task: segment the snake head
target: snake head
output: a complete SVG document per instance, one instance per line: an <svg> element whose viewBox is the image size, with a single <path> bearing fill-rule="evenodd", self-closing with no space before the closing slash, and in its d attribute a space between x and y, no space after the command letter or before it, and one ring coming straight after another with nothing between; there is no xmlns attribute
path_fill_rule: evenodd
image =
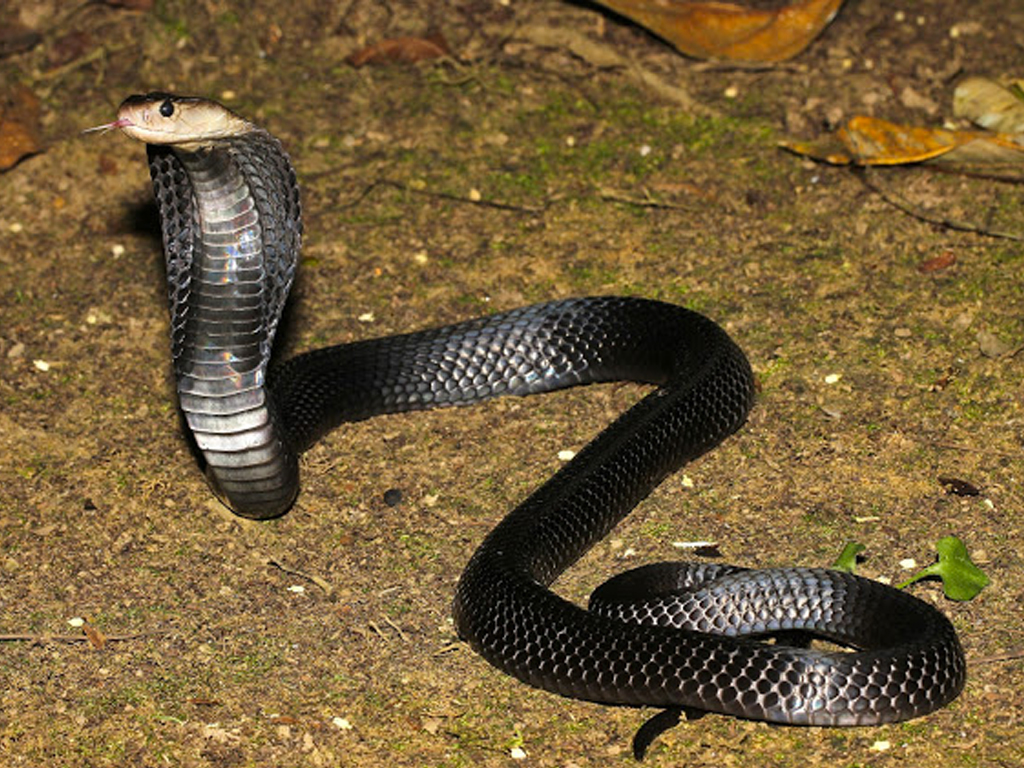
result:
<svg viewBox="0 0 1024 768"><path fill-rule="evenodd" d="M188 150L194 150L217 140L237 136L255 130L255 126L215 101L197 97L187 97L161 92L152 92L147 94L129 96L121 104L115 121L99 128L117 128L130 137L149 144L172 145Z"/></svg>

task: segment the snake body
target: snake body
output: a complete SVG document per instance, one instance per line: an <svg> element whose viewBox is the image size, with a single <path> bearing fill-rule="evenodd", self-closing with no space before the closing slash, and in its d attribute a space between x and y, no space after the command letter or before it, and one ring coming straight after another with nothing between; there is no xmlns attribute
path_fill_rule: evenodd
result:
<svg viewBox="0 0 1024 768"><path fill-rule="evenodd" d="M557 597L549 585L670 473L718 444L742 425L753 402L754 378L745 356L718 324L678 306L635 298L595 297L543 303L442 328L313 351L271 368L274 333L294 275L302 230L296 174L277 139L213 102L158 93L126 99L113 126L146 143L162 227L171 307L172 349L180 405L218 495L239 515L263 519L287 512L298 491L298 454L337 424L385 413L472 403L501 395L524 395L595 382L628 379L656 386L498 524L473 555L455 591L454 616L459 634L490 663L527 683L567 696L616 704L691 707L782 723L829 725L871 724L916 717L951 702L962 688L966 667L955 631L939 610L908 594L850 574L800 568L748 571L727 566L652 565L613 579L596 592L592 611ZM855 652L828 652L763 642L759 636L792 631L809 632L856 647Z"/></svg>

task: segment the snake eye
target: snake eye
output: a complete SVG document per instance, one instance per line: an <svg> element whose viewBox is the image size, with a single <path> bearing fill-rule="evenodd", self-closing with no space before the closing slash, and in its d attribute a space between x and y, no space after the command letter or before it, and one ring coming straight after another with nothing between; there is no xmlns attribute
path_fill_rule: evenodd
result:
<svg viewBox="0 0 1024 768"><path fill-rule="evenodd" d="M173 102L169 98L161 103L159 108L159 112L163 117L168 118L172 116L174 112L174 106Z"/></svg>

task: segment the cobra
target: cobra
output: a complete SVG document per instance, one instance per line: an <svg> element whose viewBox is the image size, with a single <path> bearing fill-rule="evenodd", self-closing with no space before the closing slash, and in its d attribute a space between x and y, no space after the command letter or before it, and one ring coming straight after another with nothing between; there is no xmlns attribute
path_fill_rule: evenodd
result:
<svg viewBox="0 0 1024 768"><path fill-rule="evenodd" d="M380 414L474 403L497 396L534 394L584 384L629 378L655 387L498 524L473 554L456 589L453 612L459 635L493 665L530 684L562 695L612 704L687 707L788 724L859 725L896 721L928 713L955 699L964 684L965 660L952 624L931 604L871 580L821 569L789 568L754 571L727 566L658 564L624 574L598 588L590 611L565 600L549 589L554 580L608 532L664 478L740 429L753 402L754 378L745 355L716 323L678 306L635 298L599 297L553 301L436 329L320 349L271 366L273 339L294 277L302 234L299 192L293 168L278 139L213 101L155 92L125 99L112 126L145 144L161 222L169 289L173 362L179 403L215 492L237 515L263 519L285 514L298 494L298 455L338 424ZM805 631L850 646L853 651L827 651L764 641L766 636Z"/></svg>

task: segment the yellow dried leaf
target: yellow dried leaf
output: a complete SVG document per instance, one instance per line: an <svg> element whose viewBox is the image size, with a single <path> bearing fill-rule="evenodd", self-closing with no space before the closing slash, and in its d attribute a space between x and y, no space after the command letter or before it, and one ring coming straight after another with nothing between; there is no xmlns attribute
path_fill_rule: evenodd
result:
<svg viewBox="0 0 1024 768"><path fill-rule="evenodd" d="M1011 135L978 131L961 131L898 124L867 116L855 116L833 134L815 142L782 142L781 146L796 153L836 165L852 164L873 166L907 164L924 162L975 166L1018 165L1024 162L1024 144Z"/></svg>
<svg viewBox="0 0 1024 768"><path fill-rule="evenodd" d="M685 0L596 0L601 4L645 27L670 43L684 54L698 58L758 62L777 62L789 59L803 51L833 18L843 0L807 0L774 10L759 10L723 2L689 2Z"/></svg>
<svg viewBox="0 0 1024 768"><path fill-rule="evenodd" d="M850 153L853 162L868 165L885 165L921 162L948 152L968 138L957 135L961 133L944 129L902 125L871 117L857 116L850 119L847 124L837 131L837 136Z"/></svg>

